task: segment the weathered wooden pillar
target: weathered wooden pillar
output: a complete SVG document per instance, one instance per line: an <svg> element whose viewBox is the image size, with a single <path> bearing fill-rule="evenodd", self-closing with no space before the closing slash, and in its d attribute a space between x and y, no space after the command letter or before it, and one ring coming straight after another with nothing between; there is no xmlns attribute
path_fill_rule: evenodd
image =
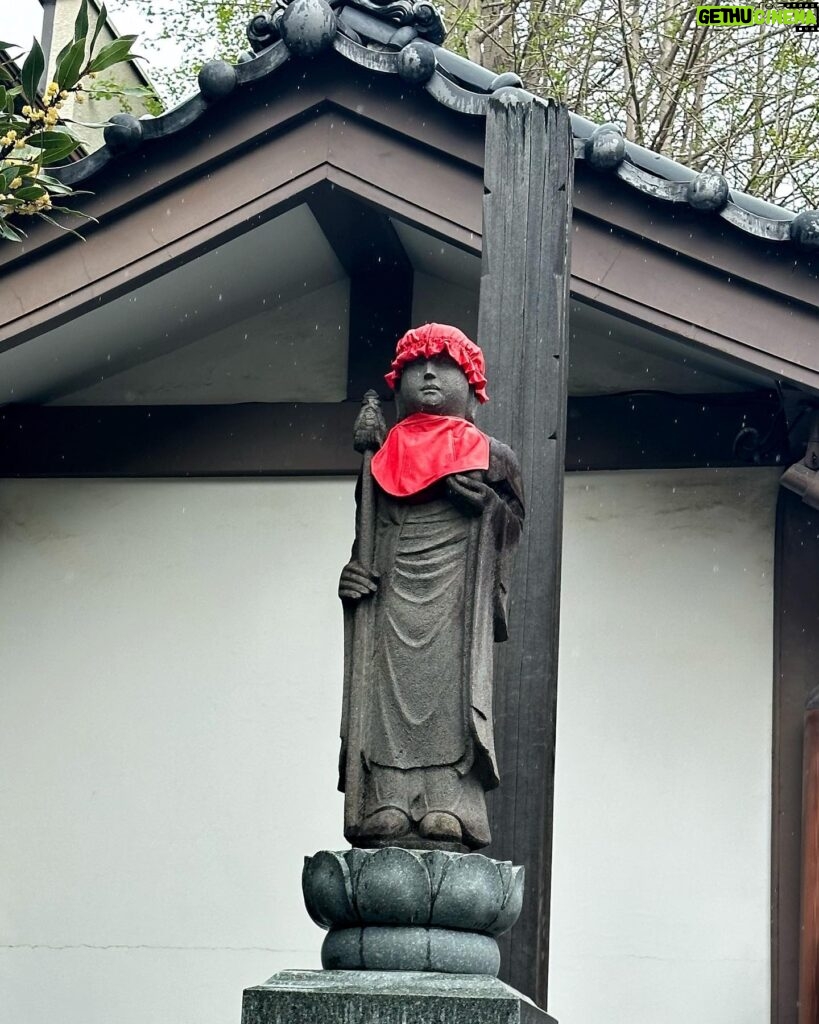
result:
<svg viewBox="0 0 819 1024"><path fill-rule="evenodd" d="M803 760L803 742L805 738L805 709L816 683L819 660L819 511L805 503L799 494L782 487L778 500L774 565L774 639L771 918L772 996L771 1021L775 1024L795 1024L801 1020L799 1007L801 931L803 888L800 869L804 858L803 841L810 841L803 822L803 808L806 765Z"/></svg>
<svg viewBox="0 0 819 1024"><path fill-rule="evenodd" d="M545 1007L547 990L558 629L568 360L567 355L570 226L573 173L572 135L567 109L512 88L499 91L490 100L486 131L485 188L479 339L486 357L490 399L479 424L490 433L511 445L521 459L526 494L526 523L511 593L510 639L496 648L495 719L502 786L491 803L492 856L526 866L526 896L520 921L503 940L503 979Z"/></svg>
<svg viewBox="0 0 819 1024"><path fill-rule="evenodd" d="M799 1024L815 1024L819 1019L819 689L812 692L805 709L803 754L801 907L799 982Z"/></svg>

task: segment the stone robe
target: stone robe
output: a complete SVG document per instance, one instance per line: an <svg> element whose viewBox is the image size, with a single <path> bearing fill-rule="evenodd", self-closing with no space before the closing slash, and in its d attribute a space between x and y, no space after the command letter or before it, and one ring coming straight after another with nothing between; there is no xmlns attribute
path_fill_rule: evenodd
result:
<svg viewBox="0 0 819 1024"><path fill-rule="evenodd" d="M523 515L522 488L517 460L510 448L490 438L490 464L483 477L495 493L480 516L466 514L447 496L443 481L408 499L393 498L374 485L376 498L374 570L380 574L377 594L345 608L345 682L339 788L345 792L347 771L360 771L356 807L346 809L347 837L355 846L357 825L374 812L390 806L404 812L415 825L431 810L452 813L461 821L465 845L479 849L490 841L484 793L499 784L492 726L493 643L507 638L507 600L511 555L519 539ZM358 615L370 615L366 694L352 693L352 637ZM350 714L361 715L359 756L348 758Z"/></svg>

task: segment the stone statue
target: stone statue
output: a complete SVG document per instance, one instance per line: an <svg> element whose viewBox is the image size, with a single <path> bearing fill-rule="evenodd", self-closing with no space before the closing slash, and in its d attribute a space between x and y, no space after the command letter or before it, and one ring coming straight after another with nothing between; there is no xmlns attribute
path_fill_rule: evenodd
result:
<svg viewBox="0 0 819 1024"><path fill-rule="evenodd" d="M365 454L357 489L356 537L352 557L341 573L339 592L345 610L345 673L339 788L345 792L345 838L356 847L397 846L461 851L481 849L491 841L484 794L499 784L492 724L493 643L507 638L507 596L511 557L519 539L524 515L520 469L512 449L479 431L473 421L479 404L487 399L482 350L455 327L427 323L401 338L386 382L395 390L397 423L386 435L374 392L367 395L356 428L356 447Z"/></svg>

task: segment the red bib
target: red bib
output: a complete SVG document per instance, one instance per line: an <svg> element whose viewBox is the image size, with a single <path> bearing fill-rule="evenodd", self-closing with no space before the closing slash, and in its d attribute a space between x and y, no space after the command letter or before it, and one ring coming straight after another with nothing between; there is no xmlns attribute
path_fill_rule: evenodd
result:
<svg viewBox="0 0 819 1024"><path fill-rule="evenodd" d="M371 465L373 476L383 490L394 497L406 497L416 494L447 475L489 468L489 438L469 421L456 417L422 413L416 413L398 422L389 432L383 444L373 457Z"/></svg>

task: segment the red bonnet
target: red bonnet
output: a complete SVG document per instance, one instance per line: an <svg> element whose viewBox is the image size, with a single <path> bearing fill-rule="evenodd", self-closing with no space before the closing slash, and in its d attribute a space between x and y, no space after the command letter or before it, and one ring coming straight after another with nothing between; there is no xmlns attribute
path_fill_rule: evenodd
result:
<svg viewBox="0 0 819 1024"><path fill-rule="evenodd" d="M459 329L453 326L434 323L428 323L419 327L411 329L398 341L395 356L391 364L391 370L384 378L393 391L404 366L417 359L425 357L429 358L446 353L461 367L480 402L487 402L485 364L482 350Z"/></svg>

